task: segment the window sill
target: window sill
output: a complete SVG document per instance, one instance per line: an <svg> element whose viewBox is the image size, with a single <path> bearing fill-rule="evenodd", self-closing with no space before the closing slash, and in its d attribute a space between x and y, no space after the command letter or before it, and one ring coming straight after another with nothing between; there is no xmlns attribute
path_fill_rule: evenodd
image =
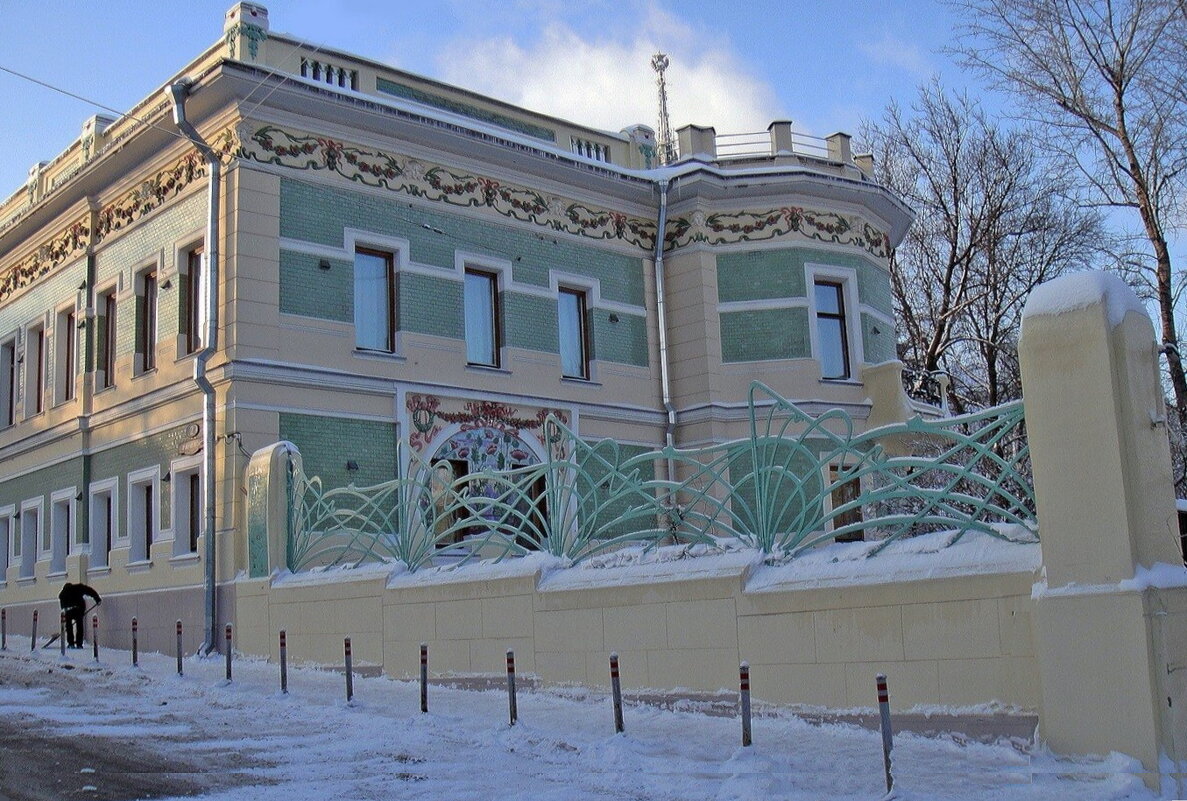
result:
<svg viewBox="0 0 1187 801"><path fill-rule="evenodd" d="M112 571L110 565L105 565L101 566L89 567L87 573L88 576L96 576L109 575Z"/></svg>
<svg viewBox="0 0 1187 801"><path fill-rule="evenodd" d="M406 357L401 353L394 351L385 351L356 348L352 350L355 357L380 361L393 361L402 363L406 361Z"/></svg>
<svg viewBox="0 0 1187 801"><path fill-rule="evenodd" d="M512 371L508 369L499 366L471 363L466 363L466 369L478 372L494 374L508 376L512 376Z"/></svg>
<svg viewBox="0 0 1187 801"><path fill-rule="evenodd" d="M113 384L96 389L94 393L96 396L101 395L105 393L113 391L116 389L116 386L113 382Z"/></svg>
<svg viewBox="0 0 1187 801"><path fill-rule="evenodd" d="M18 587L24 587L32 585L36 583L36 576L22 576L17 578L17 583Z"/></svg>
<svg viewBox="0 0 1187 801"><path fill-rule="evenodd" d="M127 563L126 568L129 573L144 572L148 571L153 566L153 562L150 560L140 560Z"/></svg>
<svg viewBox="0 0 1187 801"><path fill-rule="evenodd" d="M595 381L591 378L584 378L572 376L561 376L560 380L562 384L570 384L591 387L600 387L603 385L599 382Z"/></svg>
<svg viewBox="0 0 1187 801"><path fill-rule="evenodd" d="M67 571L63 569L63 570L54 571L47 574L46 579L52 579L63 578L67 576Z"/></svg>
<svg viewBox="0 0 1187 801"><path fill-rule="evenodd" d="M157 372L157 367L154 367L147 369L138 372L133 375L133 381L143 377L152 375Z"/></svg>
<svg viewBox="0 0 1187 801"><path fill-rule="evenodd" d="M200 561L199 553L193 552L191 553L187 553L175 555L169 558L169 563L176 565L183 565L192 563L196 563Z"/></svg>
<svg viewBox="0 0 1187 801"><path fill-rule="evenodd" d="M822 378L818 380L820 384L829 385L852 386L864 386L863 382L850 378L838 378L836 379Z"/></svg>

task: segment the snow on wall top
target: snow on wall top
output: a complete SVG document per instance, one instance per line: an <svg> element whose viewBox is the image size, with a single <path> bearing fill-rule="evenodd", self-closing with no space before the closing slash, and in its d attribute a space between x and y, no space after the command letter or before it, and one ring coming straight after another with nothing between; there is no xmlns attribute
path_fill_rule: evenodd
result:
<svg viewBox="0 0 1187 801"><path fill-rule="evenodd" d="M1146 308L1130 287L1121 279L1113 274L1102 272L1081 272L1062 276L1036 287L1029 296L1024 308L1023 319L1038 316L1048 316L1081 309L1096 304L1106 305L1110 327L1119 326L1127 313L1134 310L1146 316Z"/></svg>

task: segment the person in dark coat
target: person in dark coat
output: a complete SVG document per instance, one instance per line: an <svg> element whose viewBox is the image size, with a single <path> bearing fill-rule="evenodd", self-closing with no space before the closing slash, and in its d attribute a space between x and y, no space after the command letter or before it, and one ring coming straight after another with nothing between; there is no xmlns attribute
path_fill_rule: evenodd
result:
<svg viewBox="0 0 1187 801"><path fill-rule="evenodd" d="M67 582L63 587L59 595L60 605L65 615L67 644L70 648L82 648L84 637L85 626L86 598L91 597L97 605L101 603L101 599L98 593L90 586L80 583L73 583Z"/></svg>

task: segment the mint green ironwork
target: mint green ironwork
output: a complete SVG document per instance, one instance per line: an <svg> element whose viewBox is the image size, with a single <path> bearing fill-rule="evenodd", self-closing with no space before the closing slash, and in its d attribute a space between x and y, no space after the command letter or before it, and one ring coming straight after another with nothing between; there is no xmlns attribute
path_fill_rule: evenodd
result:
<svg viewBox="0 0 1187 801"><path fill-rule="evenodd" d="M1021 525L1033 542L1034 497L1029 478L1022 403L1009 404L975 414L929 421L919 418L855 434L852 417L836 408L814 417L757 381L751 388L748 438L694 449L661 448L625 458L615 441L586 442L553 417L545 423L547 460L533 466L455 477L448 462L431 464L414 452L402 453L397 462L407 466L394 480L370 487L327 488L290 464L290 525L286 563L292 570L380 561L401 562L413 571L435 563L515 557L539 550L573 563L624 545L735 540L772 558L789 558L834 538L860 533L880 543L871 556L899 537L935 530L954 529L949 545L972 529L1002 538L1001 523ZM678 479L644 479L658 460L672 460ZM894 456L886 443L908 444L910 456ZM846 502L841 489L855 481L862 492Z"/></svg>

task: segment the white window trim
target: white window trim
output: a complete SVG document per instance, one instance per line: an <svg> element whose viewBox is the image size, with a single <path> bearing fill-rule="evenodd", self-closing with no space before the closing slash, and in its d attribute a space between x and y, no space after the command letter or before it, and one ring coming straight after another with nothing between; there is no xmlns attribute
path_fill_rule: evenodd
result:
<svg viewBox="0 0 1187 801"><path fill-rule="evenodd" d="M77 543L78 521L76 497L78 493L77 487L70 487L54 491L50 496L50 533L51 545L50 549L51 567L56 544L56 537L57 523L56 516L58 507L64 503L67 509L68 523L70 530L67 534L67 540L64 544L63 563L58 570L52 572L57 575L66 571L66 560L72 551L72 546L76 551L81 546ZM69 541L72 536L74 541Z"/></svg>
<svg viewBox="0 0 1187 801"><path fill-rule="evenodd" d="M125 537L129 551L134 550L132 536L133 524L132 515L135 505L132 500L134 488L139 488L151 483L154 498L157 502L154 507L151 523L152 527L152 545L161 541L162 534L160 524L161 515L160 502L160 482L161 474L159 464L154 466L128 472L126 483L126 497L128 501L125 505L126 516ZM130 564L151 561L151 547L149 547L141 559L133 560Z"/></svg>
<svg viewBox="0 0 1187 801"><path fill-rule="evenodd" d="M26 516L30 511L35 511L37 516L37 528L34 532L34 540L32 552L33 557L30 561L34 562L41 561L42 557L41 546L45 523L44 514L44 495L22 501L20 508L20 535L23 539ZM27 552L22 540L22 562L26 559L25 553ZM31 578L31 574L25 578Z"/></svg>
<svg viewBox="0 0 1187 801"><path fill-rule="evenodd" d="M400 320L399 307L400 300L399 279L401 273L407 271L410 242L405 239L376 234L354 229L346 229L344 234L346 251L353 266L359 248L387 254L391 256L393 289L396 307L392 312L393 323L392 340L393 349L389 351L362 348L358 346L357 319L351 319L351 326L355 329L354 344L353 348L356 353L384 357L403 357L402 333L399 327ZM352 294L354 289L352 281Z"/></svg>
<svg viewBox="0 0 1187 801"><path fill-rule="evenodd" d="M463 287L462 305L461 309L463 337L465 339L466 310L465 305L465 277L468 270L490 274L495 277L495 298L494 321L498 356L496 365L476 364L466 362L468 366L483 369L508 370L507 357L505 303L504 293L508 292L512 281L512 265L509 260L492 257L488 255L456 250L455 255L455 270Z"/></svg>
<svg viewBox="0 0 1187 801"><path fill-rule="evenodd" d="M817 311L815 295L815 285L818 280L840 283L845 307L845 328L850 370L850 376L842 379L821 379L826 381L853 382L860 381L861 367L865 362L860 323L860 305L858 295L858 278L856 269L807 262L805 268L809 315L809 333L812 358L820 363L820 347L817 329Z"/></svg>
<svg viewBox="0 0 1187 801"><path fill-rule="evenodd" d="M179 514L183 508L181 483L178 479L179 473L185 476L195 472L199 477L199 507L205 509L204 501L205 483L202 479L203 460L201 454L178 458L171 461L168 468L171 476L169 493L171 508L171 524L169 530L160 532L162 541L173 540L172 557L187 557L195 554L189 550L187 538L177 538ZM201 529L197 534L201 537ZM188 510L188 504L183 506Z"/></svg>
<svg viewBox="0 0 1187 801"><path fill-rule="evenodd" d="M115 550L119 541L123 540L121 547L126 548L128 542L126 534L121 536L118 524L119 516L119 477L90 482L87 499L88 509L89 547L92 554L100 553L95 548L97 532L95 509L95 500L97 496L104 494L110 494L112 502L111 516L112 520L112 538L105 551ZM106 568L110 566L109 559L106 564L98 567ZM104 551L102 559L107 560L107 555Z"/></svg>
<svg viewBox="0 0 1187 801"><path fill-rule="evenodd" d="M0 522L7 523L8 541L5 545L5 570L0 571L0 584L6 583L7 577L7 569L13 566L17 557L13 550L14 544L19 536L19 524L14 528L14 524L19 523L14 518L16 508L13 503L0 508Z"/></svg>
<svg viewBox="0 0 1187 801"><path fill-rule="evenodd" d="M161 258L158 256L141 264L132 271L133 280L132 284L133 294L135 301L134 320L144 294L144 278L151 273L155 273L157 288L157 307L153 316L155 327L150 340L154 349L159 346L161 329L160 322L160 295L164 272ZM134 362L134 376L143 375L146 371L144 361L148 354L141 354L136 358L135 346L139 344L140 333L138 329L134 333L134 344L133 348Z"/></svg>
<svg viewBox="0 0 1187 801"><path fill-rule="evenodd" d="M23 418L27 419L44 413L53 403L53 397L47 397L50 363L47 355L52 347L51 331L54 320L50 311L25 324L23 332L24 347L17 357L24 360L21 364L23 376L23 398L22 408ZM42 332L41 351L38 355L41 365L42 380L40 387L35 387L36 366L30 352L33 339L30 335L38 329ZM36 410L37 398L32 394L31 389L36 389L40 394L41 412Z"/></svg>
<svg viewBox="0 0 1187 801"><path fill-rule="evenodd" d="M67 403L66 392L67 384L74 381L78 374L80 344L77 325L79 318L79 310L76 304L70 303L61 306L54 310L53 315L54 336L51 342L54 355L53 376L53 389L50 401L51 406ZM74 323L66 333L67 337L73 340L74 374L67 376L65 369L65 342L58 340L62 332L59 325L65 315L74 313Z"/></svg>

